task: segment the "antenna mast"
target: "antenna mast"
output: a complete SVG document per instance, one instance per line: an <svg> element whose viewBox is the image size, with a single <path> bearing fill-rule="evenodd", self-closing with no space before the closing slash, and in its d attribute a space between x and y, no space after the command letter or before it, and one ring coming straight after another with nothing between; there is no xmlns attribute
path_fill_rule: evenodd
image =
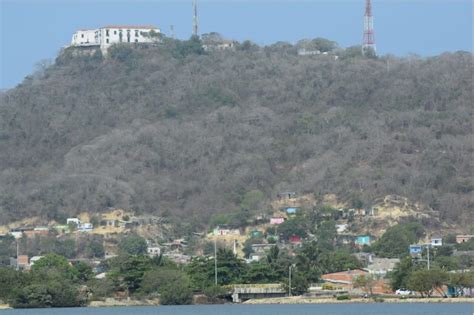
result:
<svg viewBox="0 0 474 315"><path fill-rule="evenodd" d="M170 31L171 35L170 33L172 39L175 39L175 36L174 25L170 25Z"/></svg>
<svg viewBox="0 0 474 315"><path fill-rule="evenodd" d="M197 0L193 0L193 36L198 36L198 21L197 4Z"/></svg>
<svg viewBox="0 0 474 315"><path fill-rule="evenodd" d="M363 53L367 52L368 50L372 50L375 54L376 50L374 35L373 20L372 9L371 0L366 0L365 10L364 21L364 32L362 50L363 48Z"/></svg>

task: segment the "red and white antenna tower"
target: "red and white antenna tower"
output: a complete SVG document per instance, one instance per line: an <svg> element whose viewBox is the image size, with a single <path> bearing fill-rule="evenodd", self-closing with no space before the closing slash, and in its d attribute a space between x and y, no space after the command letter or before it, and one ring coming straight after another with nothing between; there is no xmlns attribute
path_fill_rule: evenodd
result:
<svg viewBox="0 0 474 315"><path fill-rule="evenodd" d="M364 52L370 49L372 49L375 54L376 50L374 35L373 21L372 8L371 0L366 0L365 12L364 17L364 30L363 43L362 47Z"/></svg>

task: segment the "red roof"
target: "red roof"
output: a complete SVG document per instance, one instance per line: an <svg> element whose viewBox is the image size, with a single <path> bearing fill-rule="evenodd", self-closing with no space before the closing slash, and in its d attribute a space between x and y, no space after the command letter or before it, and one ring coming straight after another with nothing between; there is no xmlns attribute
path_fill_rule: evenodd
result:
<svg viewBox="0 0 474 315"><path fill-rule="evenodd" d="M119 29L156 29L158 28L152 25L108 25L102 28Z"/></svg>

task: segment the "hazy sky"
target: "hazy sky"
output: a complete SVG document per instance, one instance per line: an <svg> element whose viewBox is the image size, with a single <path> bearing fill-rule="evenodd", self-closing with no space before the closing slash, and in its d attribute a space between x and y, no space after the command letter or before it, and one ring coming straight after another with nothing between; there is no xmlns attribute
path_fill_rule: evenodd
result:
<svg viewBox="0 0 474 315"><path fill-rule="evenodd" d="M111 24L153 24L161 28L164 33L169 34L169 26L173 24L178 38L190 38L192 26L192 0L183 1L137 0L120 1L104 0L99 1L85 0L0 0L1 19L0 38L0 61L0 88L12 88L34 70L35 64L40 60L55 57L61 47L68 45L75 30L79 28L93 28ZM303 38L323 37L336 41L344 47L361 44L365 0L293 0L281 1L262 0L206 1L200 0L199 4L200 33L216 31L229 38L240 40L249 39L259 44L268 44L278 41L294 42ZM426 57L446 51L472 51L472 27L473 5L471 0L373 0L375 35L378 53L385 54L405 55L412 52Z"/></svg>

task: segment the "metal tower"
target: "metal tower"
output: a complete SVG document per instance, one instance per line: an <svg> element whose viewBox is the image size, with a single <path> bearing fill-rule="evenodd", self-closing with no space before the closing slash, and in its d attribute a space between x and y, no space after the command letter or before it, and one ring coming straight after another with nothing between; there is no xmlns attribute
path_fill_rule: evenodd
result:
<svg viewBox="0 0 474 315"><path fill-rule="evenodd" d="M197 5L197 0L193 0L193 34L194 36L198 36L198 22Z"/></svg>
<svg viewBox="0 0 474 315"><path fill-rule="evenodd" d="M371 0L366 0L364 19L364 31L363 42L362 49L363 47L363 52L365 52L370 49L371 49L375 54L376 50L374 35L373 20L372 9Z"/></svg>

